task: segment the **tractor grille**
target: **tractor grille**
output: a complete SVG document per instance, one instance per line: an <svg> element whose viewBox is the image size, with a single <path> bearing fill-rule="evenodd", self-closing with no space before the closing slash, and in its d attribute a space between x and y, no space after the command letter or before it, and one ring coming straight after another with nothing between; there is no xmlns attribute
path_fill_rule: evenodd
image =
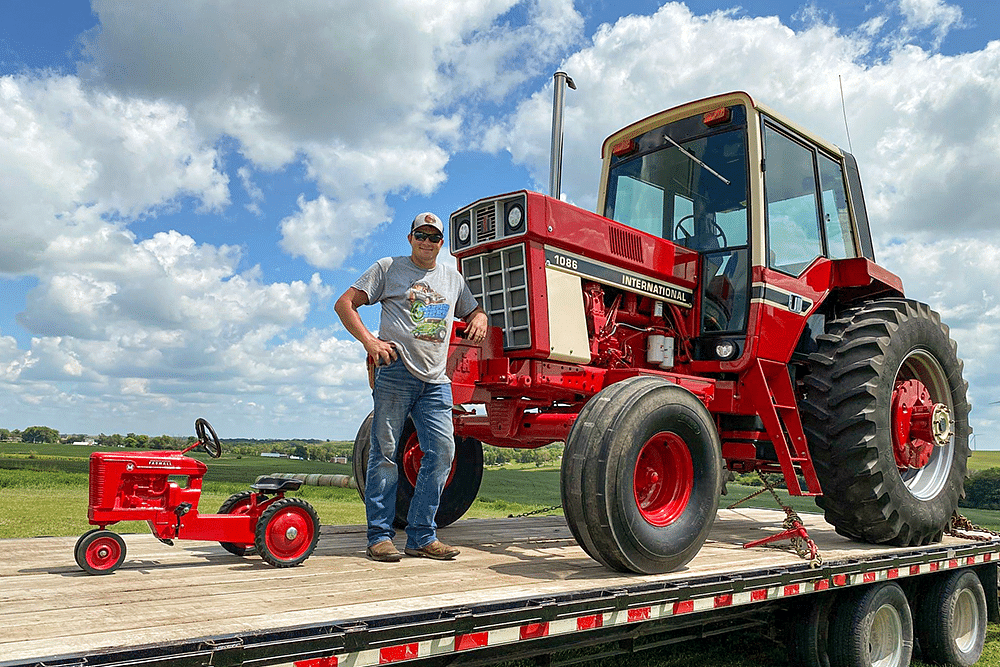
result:
<svg viewBox="0 0 1000 667"><path fill-rule="evenodd" d="M476 211L476 219L477 231L476 238L478 242L482 242L495 239L496 235L496 209L492 204L489 206L484 206Z"/></svg>
<svg viewBox="0 0 1000 667"><path fill-rule="evenodd" d="M531 346L530 320L525 249L522 244L462 260L462 272L479 304L487 314L491 326L501 327L504 333L504 349L523 349Z"/></svg>
<svg viewBox="0 0 1000 667"><path fill-rule="evenodd" d="M103 502L102 491L105 485L106 471L106 466L104 462L97 457L91 456L89 464L89 503L90 507L103 507Z"/></svg>

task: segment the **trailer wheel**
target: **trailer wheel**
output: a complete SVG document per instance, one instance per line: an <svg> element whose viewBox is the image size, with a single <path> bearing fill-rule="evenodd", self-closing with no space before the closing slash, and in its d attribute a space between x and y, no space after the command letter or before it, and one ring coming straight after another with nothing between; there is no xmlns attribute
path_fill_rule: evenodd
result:
<svg viewBox="0 0 1000 667"><path fill-rule="evenodd" d="M841 598L831 626L830 641L830 662L833 667L905 667L910 664L912 649L913 625L909 606L903 590L894 582L880 585L871 585Z"/></svg>
<svg viewBox="0 0 1000 667"><path fill-rule="evenodd" d="M721 478L721 447L711 414L695 396L683 388L657 377L634 377L606 388L593 397L575 422L567 439L561 482L567 521L585 550L608 567L625 572L654 573L676 570L693 558L706 539L718 507Z"/></svg>
<svg viewBox="0 0 1000 667"><path fill-rule="evenodd" d="M445 527L460 519L468 510L476 499L482 481L483 469L483 454L482 443L475 439L455 437L455 459L443 492L435 520L437 527ZM394 526L402 530L407 524L407 517L422 456L412 419L407 419L396 454L396 461L399 474ZM371 425L373 414L369 413L360 427L354 443L353 471L360 495L363 501L370 447Z"/></svg>
<svg viewBox="0 0 1000 667"><path fill-rule="evenodd" d="M218 514L233 514L244 515L248 513L254 493L249 491L245 491L231 495L220 507ZM248 556L256 555L256 548L252 545L245 545L227 542L220 542L220 545L228 552L239 557Z"/></svg>
<svg viewBox="0 0 1000 667"><path fill-rule="evenodd" d="M107 530L95 529L86 533L79 538L74 550L75 561L86 572L93 575L101 575L110 574L119 568L124 561L126 554L126 546L123 538L114 532Z"/></svg>
<svg viewBox="0 0 1000 667"><path fill-rule="evenodd" d="M924 658L928 662L968 667L977 662L984 648L987 620L986 599L981 581L973 571L963 571L939 577L924 594L917 609L916 628Z"/></svg>
<svg viewBox="0 0 1000 667"><path fill-rule="evenodd" d="M805 379L806 395L801 407L812 456L824 493L816 503L825 510L825 519L843 535L869 542L908 546L924 545L939 540L963 493L969 450L967 384L962 377L963 363L957 358L957 349L939 315L923 304L906 299L883 299L849 310L827 323L826 333L819 337L819 351L810 355L810 373Z"/></svg>
<svg viewBox="0 0 1000 667"><path fill-rule="evenodd" d="M307 559L315 549L318 539L320 525L318 515L310 504L300 498L284 498L275 501L263 511L257 523L255 533L255 548L263 560L272 566L281 568L295 566Z"/></svg>
<svg viewBox="0 0 1000 667"><path fill-rule="evenodd" d="M835 593L827 593L816 597L815 601L803 600L803 605L793 608L786 619L788 630L788 646L792 664L804 667L830 667L829 644L830 621L837 597Z"/></svg>

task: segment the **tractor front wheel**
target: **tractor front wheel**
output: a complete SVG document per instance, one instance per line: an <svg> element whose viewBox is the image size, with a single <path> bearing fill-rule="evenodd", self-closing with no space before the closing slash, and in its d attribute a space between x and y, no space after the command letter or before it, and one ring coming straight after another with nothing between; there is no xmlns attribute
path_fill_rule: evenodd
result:
<svg viewBox="0 0 1000 667"><path fill-rule="evenodd" d="M124 561L126 554L126 545L120 535L108 530L95 529L86 533L79 538L75 547L74 554L77 564L86 572L93 575L101 575L110 574L119 568Z"/></svg>
<svg viewBox="0 0 1000 667"><path fill-rule="evenodd" d="M939 540L961 497L970 453L967 390L956 348L938 314L922 303L903 299L882 299L848 310L826 324L826 332L819 337L819 350L810 356L810 374L805 378L806 396L801 407L811 452L824 495L817 499L827 519L842 535L869 542L908 546L922 545Z"/></svg>
<svg viewBox="0 0 1000 667"><path fill-rule="evenodd" d="M284 498L275 501L264 510L258 520L255 532L255 548L263 560L272 566L281 568L290 567L300 564L312 554L318 541L320 524L318 516L313 507L305 501L298 498Z"/></svg>
<svg viewBox="0 0 1000 667"><path fill-rule="evenodd" d="M698 398L686 390L658 377L633 377L605 388L587 403L575 421L567 439L563 459L561 482L563 508L571 531L588 555L609 568L625 572L656 573L677 570L695 556L707 537L717 512L722 470L721 447L712 416Z"/></svg>

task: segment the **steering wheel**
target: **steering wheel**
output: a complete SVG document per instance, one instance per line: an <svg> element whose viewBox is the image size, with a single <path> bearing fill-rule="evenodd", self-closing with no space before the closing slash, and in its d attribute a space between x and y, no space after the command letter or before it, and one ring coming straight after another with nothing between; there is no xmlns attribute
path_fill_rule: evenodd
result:
<svg viewBox="0 0 1000 667"><path fill-rule="evenodd" d="M683 226L689 219L693 221L695 217L693 213L681 218L676 224L674 228L674 238L677 239L682 235L687 239L693 238L695 235L687 231ZM725 248L728 244L724 230L712 219L709 223L711 226L711 232L718 240L718 248Z"/></svg>
<svg viewBox="0 0 1000 667"><path fill-rule="evenodd" d="M197 418L195 424L195 428L196 436L209 456L216 459L220 458L222 450L221 443L216 433L210 423L206 420L202 418Z"/></svg>

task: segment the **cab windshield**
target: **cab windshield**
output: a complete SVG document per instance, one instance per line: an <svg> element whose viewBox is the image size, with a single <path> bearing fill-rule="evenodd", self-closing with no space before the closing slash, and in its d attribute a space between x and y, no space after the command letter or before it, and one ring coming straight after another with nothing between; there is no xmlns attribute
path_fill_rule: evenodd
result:
<svg viewBox="0 0 1000 667"><path fill-rule="evenodd" d="M640 135L613 157L607 187L605 217L702 253L702 331L723 333L745 330L748 304L748 252L746 110L738 105L729 108L728 121L714 127L707 127L701 115L675 122Z"/></svg>

